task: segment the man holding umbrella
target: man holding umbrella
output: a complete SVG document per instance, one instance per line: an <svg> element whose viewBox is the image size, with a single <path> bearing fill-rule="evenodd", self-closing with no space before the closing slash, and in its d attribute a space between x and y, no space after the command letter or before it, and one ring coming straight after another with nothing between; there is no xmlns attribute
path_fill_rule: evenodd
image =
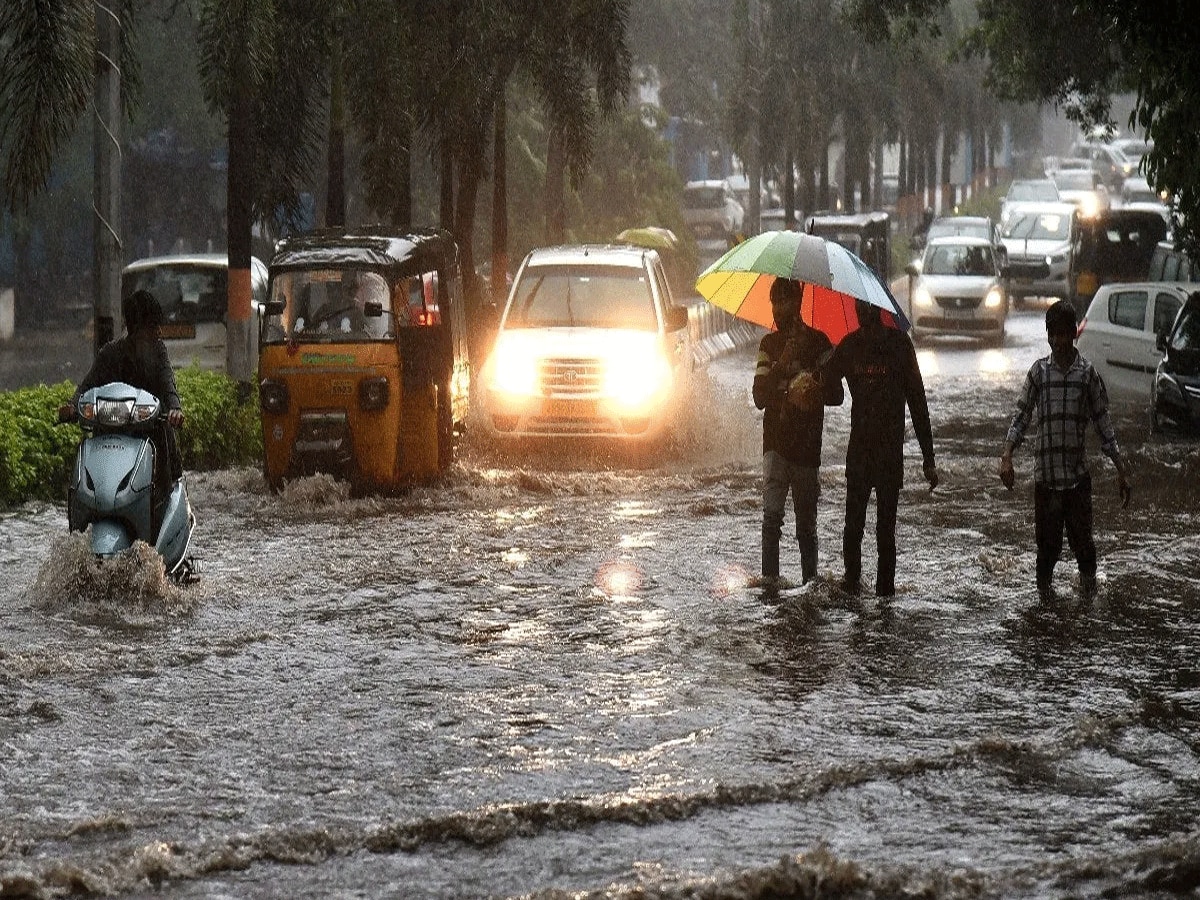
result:
<svg viewBox="0 0 1200 900"><path fill-rule="evenodd" d="M779 277L770 286L770 303L776 330L765 335L760 342L752 390L755 407L764 410L763 433L763 472L762 575L765 582L778 579L780 566L779 545L789 491L792 496L801 561L802 581L806 583L816 576L818 551L816 513L819 490L818 471L821 459L824 405L841 405L844 395L840 378L824 379L819 368L833 348L828 336L804 323L800 316L802 290L798 281Z"/></svg>
<svg viewBox="0 0 1200 900"><path fill-rule="evenodd" d="M838 344L823 372L827 381L846 380L852 397L851 424L846 463L847 494L843 547L845 571L842 587L855 595L860 591L861 549L870 494L874 488L877 505L877 596L887 597L895 594L896 541L895 532L899 494L903 481L903 451L906 404L923 457L923 473L932 490L938 485L928 405L912 339L898 329L885 327L878 307L860 300L855 304L859 327Z"/></svg>

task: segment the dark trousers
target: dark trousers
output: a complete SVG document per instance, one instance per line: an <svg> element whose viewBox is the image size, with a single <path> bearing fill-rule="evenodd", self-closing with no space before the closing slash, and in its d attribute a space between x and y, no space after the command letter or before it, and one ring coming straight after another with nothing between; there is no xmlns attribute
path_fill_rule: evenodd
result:
<svg viewBox="0 0 1200 900"><path fill-rule="evenodd" d="M877 511L876 538L878 559L876 581L876 595L889 596L895 593L896 545L895 534L900 486L899 482L886 481L879 483L868 477L856 477L847 478L846 515L843 536L843 553L846 581L856 584L861 576L861 547L865 528L866 514L872 490L876 493Z"/></svg>
<svg viewBox="0 0 1200 900"><path fill-rule="evenodd" d="M1061 555L1064 528L1069 546L1075 555L1081 577L1093 578L1097 569L1097 558L1093 535L1092 483L1090 475L1086 475L1072 488L1057 490L1035 483L1034 502L1036 553L1036 574L1038 586L1049 588L1052 578L1053 570Z"/></svg>

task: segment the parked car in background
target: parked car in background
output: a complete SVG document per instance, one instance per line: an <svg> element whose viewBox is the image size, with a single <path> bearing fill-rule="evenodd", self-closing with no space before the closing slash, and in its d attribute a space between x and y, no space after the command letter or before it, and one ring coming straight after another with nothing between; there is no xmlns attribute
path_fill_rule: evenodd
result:
<svg viewBox="0 0 1200 900"><path fill-rule="evenodd" d="M1019 305L1028 297L1052 297L1065 299L1070 296L1072 249L1077 217L1075 205L1060 202L1022 205L1002 228L1002 240L1007 252L1007 291L1014 305Z"/></svg>
<svg viewBox="0 0 1200 900"><path fill-rule="evenodd" d="M953 215L935 218L922 236L911 243L914 249L922 250L929 241L942 237L955 236L967 236L984 238L989 241L998 252L998 257L1004 255L1002 251L1003 246L999 227L990 216L977 216Z"/></svg>
<svg viewBox="0 0 1200 900"><path fill-rule="evenodd" d="M687 308L675 304L659 254L652 249L623 245L571 245L534 249L522 263L504 309L493 351L484 365L481 376L485 427L494 438L543 437L570 438L591 437L632 441L651 441L666 435L684 398L694 365Z"/></svg>
<svg viewBox="0 0 1200 900"><path fill-rule="evenodd" d="M1093 168L1111 191L1119 191L1125 178L1137 172L1137 162L1126 156L1119 148L1108 142L1097 140L1086 140L1075 143L1071 148L1068 155L1074 157L1086 157L1092 160Z"/></svg>
<svg viewBox="0 0 1200 900"><path fill-rule="evenodd" d="M1017 211L1028 206L1059 202L1060 198L1057 187L1050 178L1038 179L1015 180L1010 185L1001 203L1000 225L1003 230Z"/></svg>
<svg viewBox="0 0 1200 900"><path fill-rule="evenodd" d="M193 365L206 370L225 372L227 355L228 257L222 253L198 253L146 257L129 263L122 271L121 294L126 297L135 290L144 289L154 295L162 307L164 316L161 332L173 367L180 368ZM257 360L258 331L267 294L268 273L266 265L256 257L251 257L251 284L252 306L247 348L248 359Z"/></svg>
<svg viewBox="0 0 1200 900"><path fill-rule="evenodd" d="M1152 385L1162 353L1158 347L1159 337L1169 331L1188 295L1196 286L1164 282L1107 283L1098 289L1080 324L1077 345L1081 353L1092 363L1103 378L1111 399L1118 403L1135 406L1144 410L1150 402Z"/></svg>
<svg viewBox="0 0 1200 900"><path fill-rule="evenodd" d="M1158 347L1163 355L1154 375L1151 394L1150 419L1152 431L1160 431L1167 424L1183 429L1200 430L1200 292L1194 292L1189 295L1169 331L1159 336Z"/></svg>
<svg viewBox="0 0 1200 900"><path fill-rule="evenodd" d="M966 235L933 238L927 243L920 265L910 264L906 269L913 280L910 292L910 315L914 340L936 333L976 336L998 343L1004 338L1008 304L1001 278L1001 269L991 239Z"/></svg>
<svg viewBox="0 0 1200 900"><path fill-rule="evenodd" d="M1087 309L1098 286L1112 282L1125 282L1150 280L1150 264L1157 244L1165 238L1168 224L1154 211L1121 208L1103 211L1092 217L1079 218L1074 231L1071 255L1073 272L1070 299L1081 314Z"/></svg>
<svg viewBox="0 0 1200 900"><path fill-rule="evenodd" d="M1134 166L1134 173L1139 171L1143 159L1153 148L1153 141L1134 137L1113 138L1109 143L1124 154Z"/></svg>
<svg viewBox="0 0 1200 900"><path fill-rule="evenodd" d="M1055 172L1052 179L1055 183L1062 201L1075 204L1081 216L1090 217L1112 206L1109 192L1098 174L1093 169L1063 169Z"/></svg>
<svg viewBox="0 0 1200 900"><path fill-rule="evenodd" d="M685 184L682 207L684 221L691 228L697 242L717 242L726 247L743 228L745 210L737 200L732 185L725 179L691 181Z"/></svg>

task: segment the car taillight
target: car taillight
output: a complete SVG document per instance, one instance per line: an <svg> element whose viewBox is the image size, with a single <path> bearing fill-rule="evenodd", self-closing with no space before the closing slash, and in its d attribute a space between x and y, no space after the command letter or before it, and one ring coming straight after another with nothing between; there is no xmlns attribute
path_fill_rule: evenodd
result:
<svg viewBox="0 0 1200 900"><path fill-rule="evenodd" d="M287 411L289 403L289 393L285 383L271 380L263 380L260 384L260 406L263 412L270 414L281 414Z"/></svg>
<svg viewBox="0 0 1200 900"><path fill-rule="evenodd" d="M389 395L389 384L386 377L365 378L359 382L358 391L360 408L365 411L381 409L387 406Z"/></svg>

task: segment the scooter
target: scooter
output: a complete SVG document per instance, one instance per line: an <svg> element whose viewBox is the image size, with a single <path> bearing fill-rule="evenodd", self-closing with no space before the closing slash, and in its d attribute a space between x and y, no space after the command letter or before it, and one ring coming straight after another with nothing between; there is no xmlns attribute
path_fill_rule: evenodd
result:
<svg viewBox="0 0 1200 900"><path fill-rule="evenodd" d="M92 551L100 558L110 558L130 548L136 539L152 545L162 558L167 574L178 582L189 582L196 577L194 560L187 555L195 522L184 479L155 478L156 463L165 467L166 460L156 460L158 449L150 437L165 424L166 412L153 394L118 381L84 391L75 405L76 418L83 431L68 491L68 523L71 531L86 531L90 525Z"/></svg>

